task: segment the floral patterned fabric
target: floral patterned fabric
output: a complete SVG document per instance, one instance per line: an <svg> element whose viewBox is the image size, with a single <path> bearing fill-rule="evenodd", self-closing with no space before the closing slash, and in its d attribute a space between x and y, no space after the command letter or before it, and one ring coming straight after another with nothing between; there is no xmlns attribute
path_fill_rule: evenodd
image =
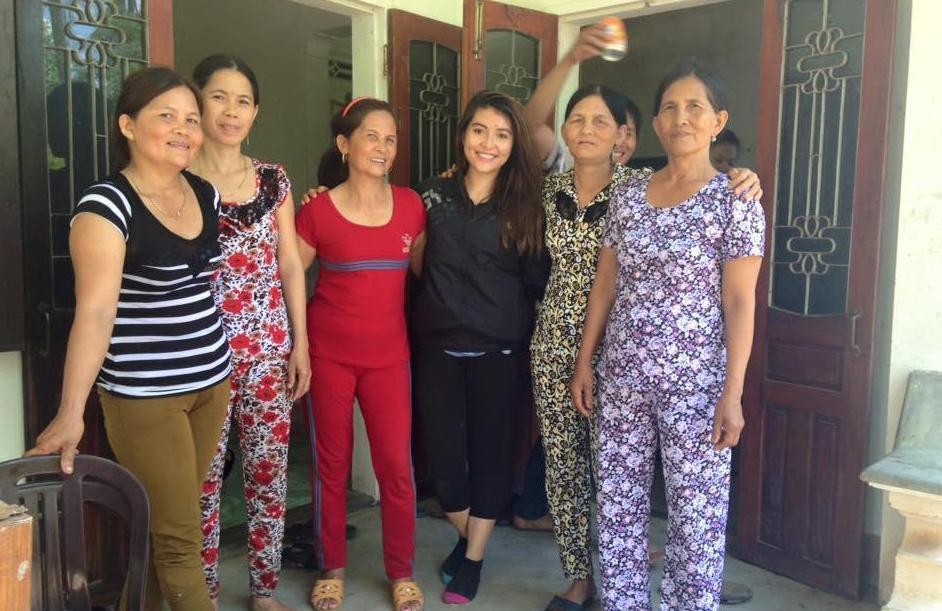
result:
<svg viewBox="0 0 942 611"><path fill-rule="evenodd" d="M202 493L203 565L211 597L218 597L219 506L225 453L231 420L238 425L249 532L248 551L251 591L254 596L271 596L278 582L284 526L288 446L291 404L287 387L287 364L291 349L290 329L277 262L278 230L275 214L290 190L290 184L282 166L253 160L256 176L256 196L244 203L223 202L220 218L220 239L224 259L213 280L214 294L230 344L233 365L230 410Z"/></svg>
<svg viewBox="0 0 942 611"><path fill-rule="evenodd" d="M602 211L598 206L607 206L615 190L633 177L644 175L648 172L619 166L615 168L611 183L597 195L591 203L571 219L565 218L555 203L561 194L571 202L577 201L573 170L549 176L544 181L542 200L546 221L545 244L551 259L551 271L531 344L531 363L534 399L545 450L547 497L564 574L568 580L588 578L592 573L592 545L589 532L591 517L591 467L593 422L581 416L572 405L568 388L580 342L589 295L594 277L606 219L603 213L590 223L586 220Z"/></svg>
<svg viewBox="0 0 942 611"><path fill-rule="evenodd" d="M718 175L691 198L671 208L654 208L645 197L650 176L633 178L614 196L602 245L616 250L619 267L615 295L599 363L598 452L599 541L604 610L621 611L650 608L647 543L655 448L661 446L669 510L668 533L661 608L688 611L718 609L723 566L729 485L730 451L714 452L710 442L714 411L725 381L726 351L721 295L723 263L737 258L764 254L765 215L757 201L738 201L729 190L728 176Z"/></svg>

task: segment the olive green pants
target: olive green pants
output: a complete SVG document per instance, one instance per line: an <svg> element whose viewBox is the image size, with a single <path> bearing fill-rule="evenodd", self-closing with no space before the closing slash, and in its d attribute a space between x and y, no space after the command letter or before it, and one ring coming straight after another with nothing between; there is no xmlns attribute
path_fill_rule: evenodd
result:
<svg viewBox="0 0 942 611"><path fill-rule="evenodd" d="M170 397L146 399L117 397L99 388L108 439L118 461L141 481L150 499L151 561L145 603L145 611L160 610L164 599L173 611L213 611L201 566L200 491L216 448L227 411L231 383L227 380L199 392Z"/></svg>

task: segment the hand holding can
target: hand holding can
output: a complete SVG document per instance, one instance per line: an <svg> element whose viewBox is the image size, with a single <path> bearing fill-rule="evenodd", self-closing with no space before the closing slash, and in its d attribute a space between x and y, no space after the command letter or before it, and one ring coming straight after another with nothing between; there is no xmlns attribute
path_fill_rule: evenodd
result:
<svg viewBox="0 0 942 611"><path fill-rule="evenodd" d="M618 61L622 59L627 55L628 49L628 37L626 29L622 20L616 17L610 16L602 19L600 23L605 26L605 32L609 41L605 44L601 54L602 58L608 61Z"/></svg>

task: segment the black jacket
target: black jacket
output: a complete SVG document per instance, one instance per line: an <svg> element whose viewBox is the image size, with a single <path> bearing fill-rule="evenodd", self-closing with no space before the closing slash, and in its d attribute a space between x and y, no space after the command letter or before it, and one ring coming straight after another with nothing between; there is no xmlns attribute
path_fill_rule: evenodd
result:
<svg viewBox="0 0 942 611"><path fill-rule="evenodd" d="M473 205L461 181L456 178L445 179L436 177L425 181L418 190L427 208L426 241L422 274L412 301L411 330L414 341L420 344L437 346L447 350L493 352L506 349L523 349L532 330L535 300L541 298L548 274L548 258L543 254L524 257L500 244L495 203L491 201Z"/></svg>

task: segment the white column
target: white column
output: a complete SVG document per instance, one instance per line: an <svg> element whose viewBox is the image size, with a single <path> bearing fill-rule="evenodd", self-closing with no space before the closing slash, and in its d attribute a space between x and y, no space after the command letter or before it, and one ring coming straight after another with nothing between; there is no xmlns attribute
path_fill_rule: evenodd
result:
<svg viewBox="0 0 942 611"><path fill-rule="evenodd" d="M896 553L895 562L895 581L890 601L882 608L886 611L942 611L942 496L880 485L874 486L888 491L889 504L901 514L905 522L903 541Z"/></svg>

